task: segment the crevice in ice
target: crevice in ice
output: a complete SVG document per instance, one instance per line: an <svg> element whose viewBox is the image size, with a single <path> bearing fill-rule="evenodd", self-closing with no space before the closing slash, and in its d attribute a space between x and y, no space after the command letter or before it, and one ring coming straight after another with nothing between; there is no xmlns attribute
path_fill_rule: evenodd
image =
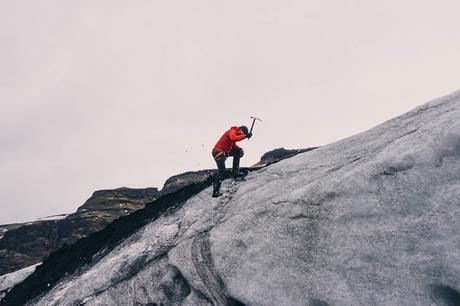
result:
<svg viewBox="0 0 460 306"><path fill-rule="evenodd" d="M191 249L192 260L196 271L205 287L207 291L205 294L209 300L211 300L214 305L245 305L239 301L228 296L224 283L214 268L210 246L209 235L209 231L203 232L195 236L192 242Z"/></svg>
<svg viewBox="0 0 460 306"><path fill-rule="evenodd" d="M186 279L182 274L179 269L171 265L170 265L167 273L163 277L158 287L160 293L163 300L166 301L172 305L179 305L183 303L192 292L191 288Z"/></svg>
<svg viewBox="0 0 460 306"><path fill-rule="evenodd" d="M144 258L138 258L140 259L136 260L135 264L129 267L130 271L125 273L126 274L120 273L125 276L124 277L114 280L113 281L110 285L111 286L104 287L104 288L93 293L90 297L86 297L83 303L81 304L83 305L88 301L98 296L99 296L108 290L116 286L121 283L129 280L133 278L140 272L148 265L155 262L159 261L165 257L166 255L167 257L167 252L165 252L146 262L141 260Z"/></svg>
<svg viewBox="0 0 460 306"><path fill-rule="evenodd" d="M216 272L213 266L209 240L209 232L204 232L195 236L192 242L191 249L192 260L196 271L204 285L205 285L208 292L204 294L217 305L226 305L226 297L222 280Z"/></svg>

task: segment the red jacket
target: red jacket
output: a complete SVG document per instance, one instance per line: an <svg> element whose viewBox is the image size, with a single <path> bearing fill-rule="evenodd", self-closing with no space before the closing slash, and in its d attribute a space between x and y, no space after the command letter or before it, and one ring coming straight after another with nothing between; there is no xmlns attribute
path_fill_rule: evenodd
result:
<svg viewBox="0 0 460 306"><path fill-rule="evenodd" d="M226 154L229 154L232 149L233 148L240 149L240 147L235 142L240 141L246 138L246 135L242 132L240 130L238 126L232 126L231 129L224 133L215 146L213 150L213 152L214 152L219 149L220 149L224 150Z"/></svg>

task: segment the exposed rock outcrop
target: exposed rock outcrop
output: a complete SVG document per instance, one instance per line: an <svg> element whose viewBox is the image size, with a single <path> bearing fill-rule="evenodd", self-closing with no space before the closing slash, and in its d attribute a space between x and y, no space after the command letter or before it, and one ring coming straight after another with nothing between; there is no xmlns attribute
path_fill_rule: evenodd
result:
<svg viewBox="0 0 460 306"><path fill-rule="evenodd" d="M175 192L182 188L190 185L196 183L200 183L206 181L214 172L214 170L203 170L199 171L191 171L170 177L171 178L167 179L161 191L162 194L166 194Z"/></svg>
<svg viewBox="0 0 460 306"><path fill-rule="evenodd" d="M4 225L0 226L2 233L0 241L0 275L13 272L42 261L54 251L66 244L70 244L92 233L100 230L117 218L127 215L144 207L146 203L156 200L160 193L156 188L133 189L129 188L117 188L119 189L97 191L73 214L55 219L49 218L23 224Z"/></svg>
<svg viewBox="0 0 460 306"><path fill-rule="evenodd" d="M252 166L252 168L259 168L267 166L278 162L285 159L290 158L298 154L307 152L319 148L317 147L310 147L312 148L300 149L289 149L281 148L275 149L264 154L259 162Z"/></svg>

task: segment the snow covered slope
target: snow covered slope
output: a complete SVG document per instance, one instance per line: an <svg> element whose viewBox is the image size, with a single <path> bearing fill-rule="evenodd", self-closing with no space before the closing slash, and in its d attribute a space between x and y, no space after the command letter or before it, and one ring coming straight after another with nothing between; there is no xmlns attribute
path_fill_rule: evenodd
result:
<svg viewBox="0 0 460 306"><path fill-rule="evenodd" d="M191 198L177 210L159 217L142 228L104 256L96 256L94 260L73 275L68 275L43 295L30 303L36 305L262 305L448 305L460 301L460 91L433 101L399 117L358 135L285 160L249 175L246 182L226 181L223 187L225 195L218 199L212 199L210 187Z"/></svg>
<svg viewBox="0 0 460 306"><path fill-rule="evenodd" d="M31 274L32 274L36 267L36 266L40 264L40 263L33 265L14 272L0 276L0 301L12 287L21 282L27 277Z"/></svg>

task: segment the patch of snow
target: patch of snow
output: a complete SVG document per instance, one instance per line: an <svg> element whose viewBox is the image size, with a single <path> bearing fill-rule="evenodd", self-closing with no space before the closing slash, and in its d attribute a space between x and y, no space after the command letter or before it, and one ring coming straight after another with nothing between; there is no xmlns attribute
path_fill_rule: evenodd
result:
<svg viewBox="0 0 460 306"><path fill-rule="evenodd" d="M0 239L2 239L3 238L5 234L8 230L4 228L2 228L1 230L0 228L1 234L0 235Z"/></svg>
<svg viewBox="0 0 460 306"><path fill-rule="evenodd" d="M93 297L91 296L89 296L84 299L83 300L81 304L83 305L89 302Z"/></svg>
<svg viewBox="0 0 460 306"><path fill-rule="evenodd" d="M40 218L38 218L37 221L43 221L60 220L64 219L70 214L58 214L60 215L56 215Z"/></svg>
<svg viewBox="0 0 460 306"><path fill-rule="evenodd" d="M0 276L0 300L4 297L9 290L17 284L21 282L31 274L34 272L36 267L42 263L38 263L38 264L33 265L14 272Z"/></svg>

